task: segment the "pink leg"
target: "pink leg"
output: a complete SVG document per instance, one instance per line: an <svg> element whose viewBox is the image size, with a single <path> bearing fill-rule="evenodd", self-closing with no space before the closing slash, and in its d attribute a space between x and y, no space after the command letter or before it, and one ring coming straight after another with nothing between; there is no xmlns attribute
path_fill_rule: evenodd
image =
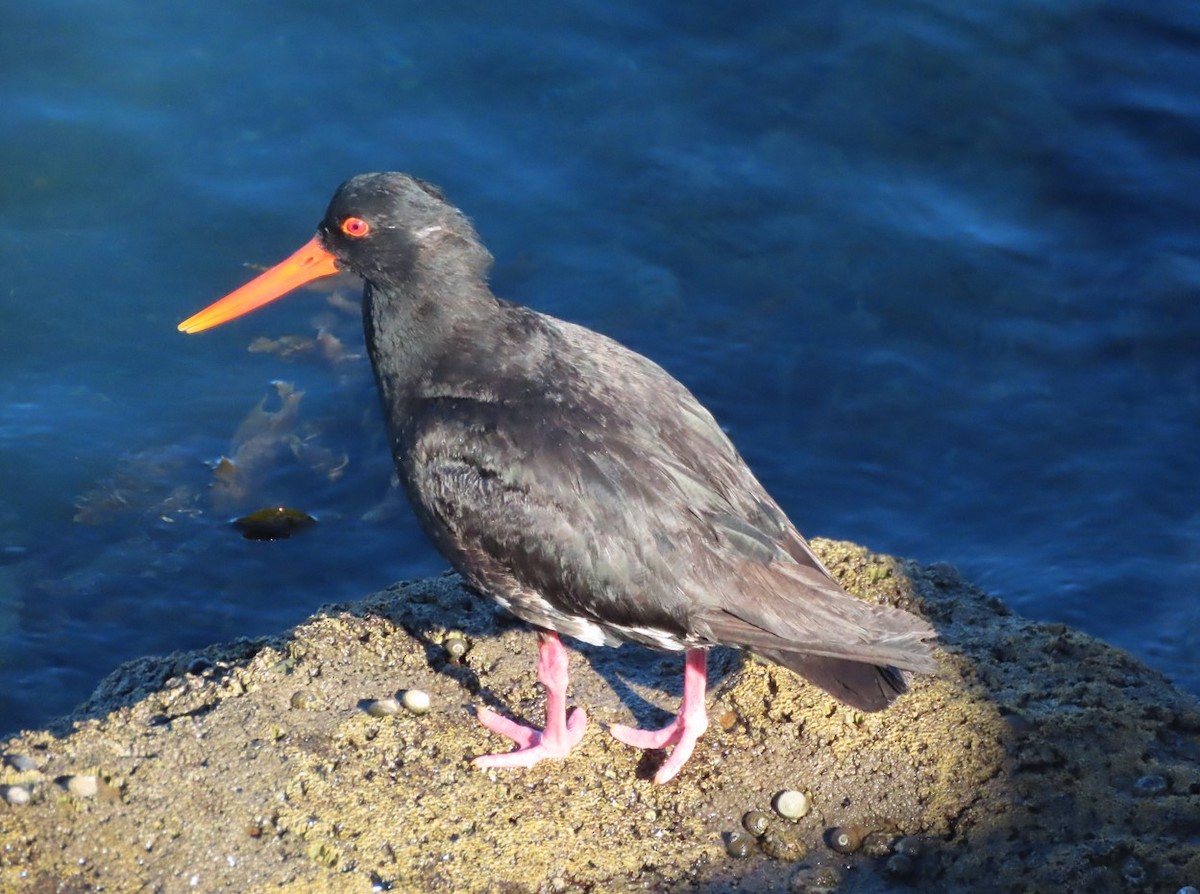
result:
<svg viewBox="0 0 1200 894"><path fill-rule="evenodd" d="M620 725L610 726L610 734L623 743L640 749L659 749L674 744L674 749L655 775L655 782L661 784L673 778L692 754L696 741L707 730L708 722L705 701L706 681L706 649L691 649L686 652L683 697L678 715L669 725L657 731L647 731Z"/></svg>
<svg viewBox="0 0 1200 894"><path fill-rule="evenodd" d="M544 731L515 722L481 706L477 711L477 718L488 730L510 739L518 745L517 751L479 756L472 763L484 768L531 767L543 758L564 758L583 736L586 726L586 716L582 709L574 708L568 718L566 712L566 692L568 684L568 655L557 634L549 631L539 631L538 679L546 689L546 721Z"/></svg>

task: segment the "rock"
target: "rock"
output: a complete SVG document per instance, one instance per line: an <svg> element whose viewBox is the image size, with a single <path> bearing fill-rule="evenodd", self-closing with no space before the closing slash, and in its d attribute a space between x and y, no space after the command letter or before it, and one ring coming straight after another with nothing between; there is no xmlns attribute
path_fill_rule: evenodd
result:
<svg viewBox="0 0 1200 894"><path fill-rule="evenodd" d="M32 758L26 755L20 754L5 755L4 763L19 772L35 771L39 768L37 762Z"/></svg>
<svg viewBox="0 0 1200 894"><path fill-rule="evenodd" d="M758 837L762 837L770 826L771 820L770 816L766 812L759 810L751 810L744 814L742 820L742 827L753 836Z"/></svg>
<svg viewBox="0 0 1200 894"><path fill-rule="evenodd" d="M368 701L365 706L365 709L368 714L375 717L381 717L392 716L398 713L400 709L400 702L393 697L389 697Z"/></svg>
<svg viewBox="0 0 1200 894"><path fill-rule="evenodd" d="M805 857L808 849L806 844L793 827L775 827L767 830L759 841L762 852L768 856L781 861L795 862Z"/></svg>
<svg viewBox="0 0 1200 894"><path fill-rule="evenodd" d="M73 796L84 799L94 798L99 793L99 781L97 776L89 774L66 776L59 780L60 785Z"/></svg>
<svg viewBox="0 0 1200 894"><path fill-rule="evenodd" d="M725 834L724 838L726 851L729 856L736 858L743 858L748 856L751 852L753 848L753 840L745 831L739 830L734 830Z"/></svg>
<svg viewBox="0 0 1200 894"><path fill-rule="evenodd" d="M815 550L852 593L923 614L939 631L938 674L918 678L890 710L847 721L844 707L786 671L714 649L712 716L734 715L732 724L713 723L677 780L660 787L644 778L643 755L613 741L603 730L608 723L658 723L678 706L680 657L629 647L618 650L572 645L572 702L588 710L592 723L576 754L523 771L480 771L468 758L511 746L482 731L467 708L484 704L540 724L545 700L535 679L535 634L464 590L454 576L396 586L357 604L326 607L292 631L202 649L220 673L178 678L199 651L133 661L117 669L69 719L0 743L5 798L33 772L51 779L95 774L92 798L41 793L19 808L0 804L0 891L33 892L48 879L64 890L174 890L195 877L198 890L368 891L381 880L407 890L553 890L570 864L570 885L597 891L741 890L780 894L842 879L865 890L887 890L892 873L908 891L1113 890L1178 891L1200 879L1194 780L1200 760L1200 704L1130 656L1078 632L1024 620L953 572L871 555L852 545L815 541ZM801 782L816 806L802 819L773 822L791 836L774 860L747 833L748 858L730 859L721 832L738 828L745 812ZM384 723L362 709L360 693L393 692L402 685L447 709ZM828 828L861 829L890 843L894 854L833 854L821 839ZM470 645L469 661L451 662L441 644L449 623ZM34 756L36 767L13 766L14 755ZM805 848L803 862L782 863Z"/></svg>
<svg viewBox="0 0 1200 894"><path fill-rule="evenodd" d="M213 667L213 662L205 656L197 656L187 664L186 673L193 675L199 675Z"/></svg>
<svg viewBox="0 0 1200 894"><path fill-rule="evenodd" d="M464 658L470 647L468 641L464 638L460 636L450 636L445 639L443 646L449 658L452 662L458 663Z"/></svg>
<svg viewBox="0 0 1200 894"><path fill-rule="evenodd" d="M1133 787L1133 793L1138 796L1143 797L1155 797L1163 795L1167 793L1169 788L1168 782L1164 777L1157 775L1145 775L1137 779Z"/></svg>
<svg viewBox="0 0 1200 894"><path fill-rule="evenodd" d="M825 840L829 847L840 854L852 854L858 851L861 846L866 835L866 831L860 826L851 825L843 827L834 827L826 833Z"/></svg>
<svg viewBox="0 0 1200 894"><path fill-rule="evenodd" d="M14 785L10 786L0 786L0 797L7 803L12 806L23 806L30 803L32 796L30 789L22 785Z"/></svg>
<svg viewBox="0 0 1200 894"><path fill-rule="evenodd" d="M811 808L811 797L805 793L794 790L785 790L777 793L773 801L774 808L783 818L795 820L807 815Z"/></svg>
<svg viewBox="0 0 1200 894"><path fill-rule="evenodd" d="M899 881L906 880L912 876L915 870L914 860L906 854L896 853L889 857L884 864L884 873L888 878Z"/></svg>
<svg viewBox="0 0 1200 894"><path fill-rule="evenodd" d="M273 540L286 539L298 532L317 524L315 519L302 510L280 506L264 508L237 519L233 523L246 539L257 540Z"/></svg>
<svg viewBox="0 0 1200 894"><path fill-rule="evenodd" d="M411 713L418 714L425 714L430 710L432 702L429 694L423 690L415 689L409 689L404 692L402 698L402 703Z"/></svg>

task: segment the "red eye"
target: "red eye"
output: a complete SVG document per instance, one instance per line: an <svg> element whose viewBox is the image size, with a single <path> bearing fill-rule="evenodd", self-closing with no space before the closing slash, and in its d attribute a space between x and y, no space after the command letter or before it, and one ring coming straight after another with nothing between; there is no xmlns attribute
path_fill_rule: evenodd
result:
<svg viewBox="0 0 1200 894"><path fill-rule="evenodd" d="M356 217L348 217L341 222L341 229L344 234L353 238L360 238L364 237L370 233L371 229L370 225L363 219Z"/></svg>

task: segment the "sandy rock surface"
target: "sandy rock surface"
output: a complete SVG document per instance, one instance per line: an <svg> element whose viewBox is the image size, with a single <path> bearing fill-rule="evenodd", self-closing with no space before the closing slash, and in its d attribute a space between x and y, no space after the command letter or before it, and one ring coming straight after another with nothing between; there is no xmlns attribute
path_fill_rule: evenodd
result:
<svg viewBox="0 0 1200 894"><path fill-rule="evenodd" d="M619 650L572 646L572 702L587 709L591 724L580 748L566 760L524 771L475 769L468 758L507 746L476 725L471 706L484 704L540 725L543 705L535 680L536 636L448 577L400 585L351 605L330 606L291 632L124 664L69 718L48 730L26 732L0 744L0 892L180 891L653 892L948 891L1169 891L1200 882L1200 704L1127 654L1067 628L1025 621L942 565L924 567L841 543L816 541L813 546L852 593L923 614L940 633L939 674L915 680L912 691L884 714L858 714L785 671L725 649L711 655L710 730L678 778L663 787L648 781L657 760L613 741L604 728L614 721L661 725L678 703L683 659L630 647ZM813 809L796 821L773 812L772 797L785 788L809 794ZM765 835L729 838L752 809L771 818ZM431 696L425 714L403 707L408 689ZM465 639L467 654L453 662L445 643Z"/></svg>

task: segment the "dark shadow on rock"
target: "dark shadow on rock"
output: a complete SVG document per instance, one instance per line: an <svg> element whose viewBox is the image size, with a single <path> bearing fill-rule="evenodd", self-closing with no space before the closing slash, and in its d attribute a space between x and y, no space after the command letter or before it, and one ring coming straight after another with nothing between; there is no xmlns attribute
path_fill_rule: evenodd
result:
<svg viewBox="0 0 1200 894"><path fill-rule="evenodd" d="M469 641L492 637L513 629L526 632L532 650L537 645L536 629L520 620L486 597L469 590L457 575L449 573L444 577L455 582L459 594L435 598L420 588L402 591L406 597L381 603L373 600L323 607L325 613L341 611L362 616L374 615L398 625L423 645L430 668L457 681L467 693L478 698L495 711L520 721L540 725L541 719L514 715L514 707L488 686L470 662L470 652L460 663L449 660L444 644L447 633L462 633ZM676 701L682 696L683 653L660 652L631 643L618 648L595 646L565 638L569 649L583 657L597 674L608 683L613 692L638 723L649 727L668 723L675 711L649 702L632 687L631 683L659 691ZM717 686L741 662L735 649L716 649L711 652L709 671L710 688ZM536 678L536 657L531 654L526 672L531 680Z"/></svg>

